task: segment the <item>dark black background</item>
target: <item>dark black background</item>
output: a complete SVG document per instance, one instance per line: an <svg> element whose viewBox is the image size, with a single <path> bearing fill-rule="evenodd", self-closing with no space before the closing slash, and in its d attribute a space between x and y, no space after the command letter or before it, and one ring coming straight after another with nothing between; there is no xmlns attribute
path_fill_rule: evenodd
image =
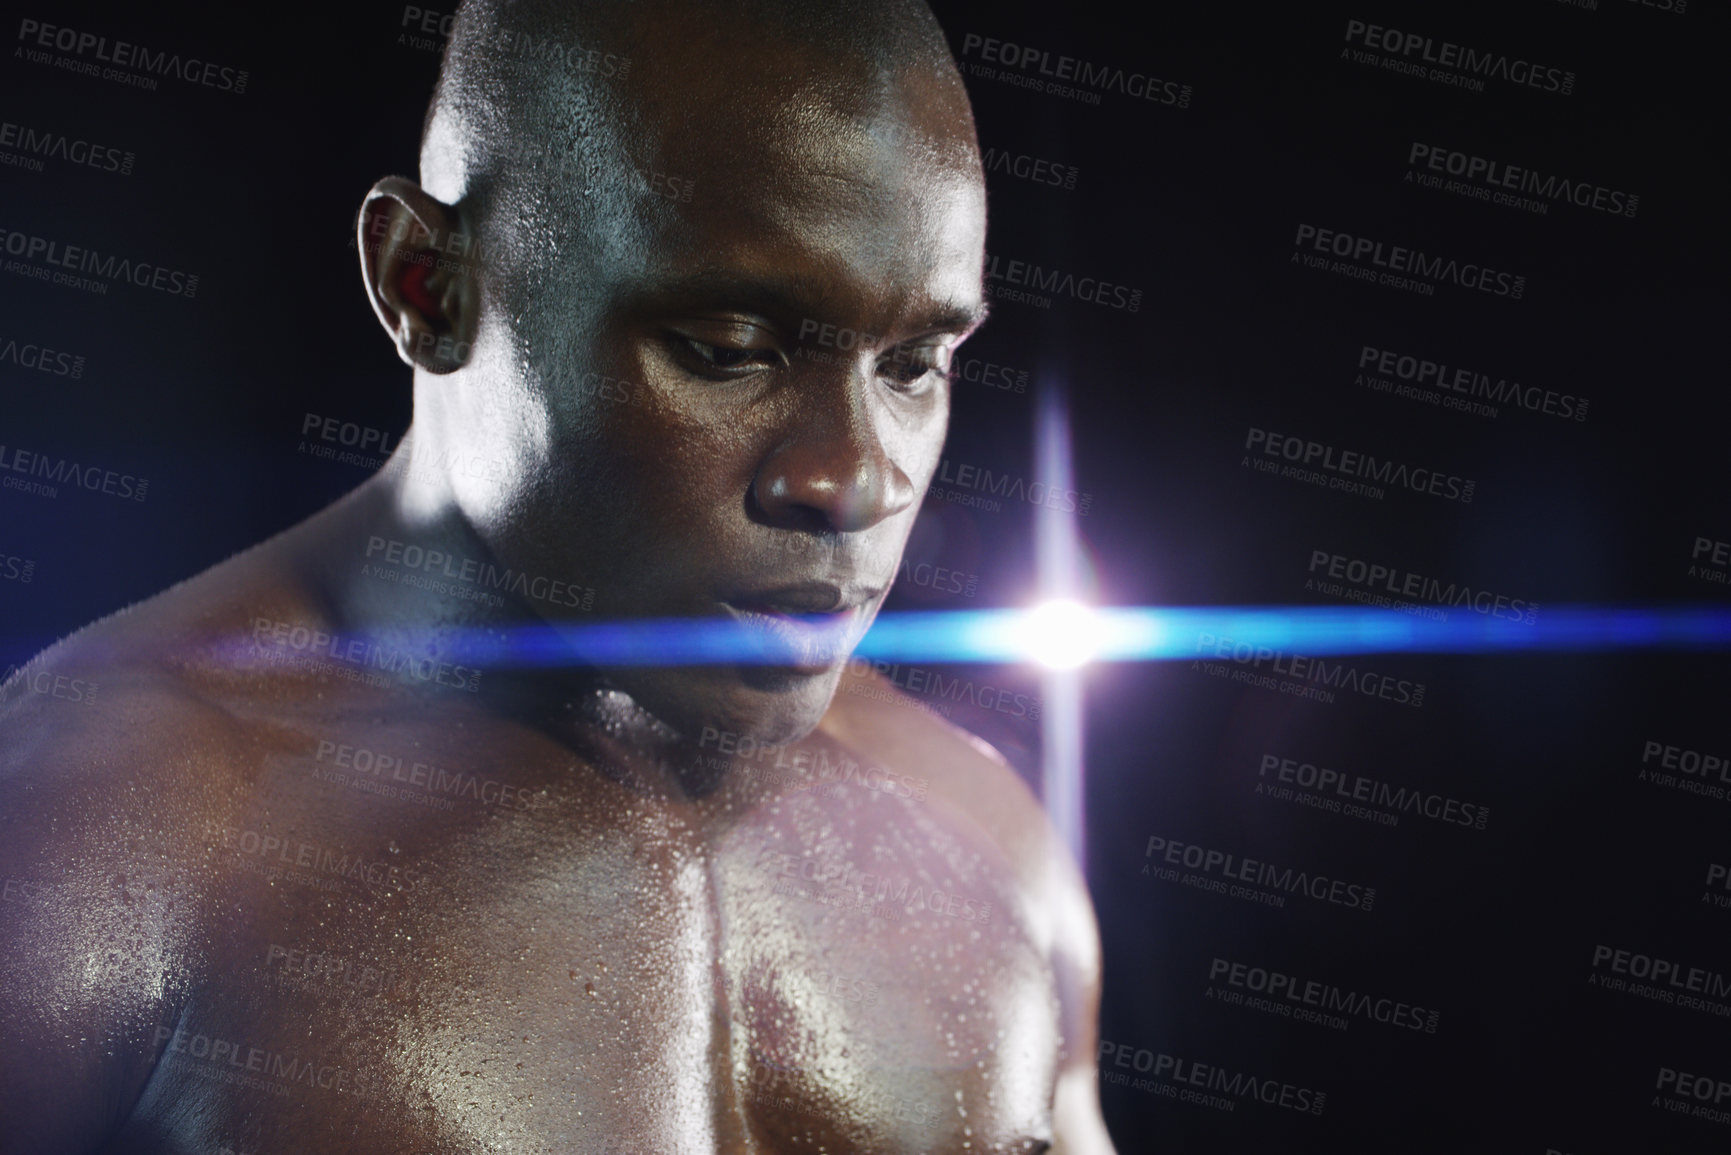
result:
<svg viewBox="0 0 1731 1155"><path fill-rule="evenodd" d="M1098 599L1113 604L1303 603L1310 551L1322 548L1553 605L1725 601L1723 589L1686 575L1695 538L1731 539L1724 489L1724 8L1696 2L1682 15L1633 2L1366 3L1291 6L939 3L955 50L971 32L1190 84L1187 109L1109 94L1096 106L970 77L982 145L1076 167L1073 191L992 174L991 252L1142 289L1137 313L1059 297L1048 311L1007 301L967 350L1068 391ZM1328 1092L1320 1117L1244 1100L1228 1113L1103 1084L1105 1115L1122 1152L1714 1152L1731 1150L1731 1128L1655 1108L1653 1078L1662 1065L1731 1079L1726 1019L1587 987L1595 943L1731 971L1731 913L1699 902L1707 864L1731 858L1731 805L1636 782L1644 740L1731 752L1725 661L1711 654L1385 657L1356 663L1426 684L1421 710L1365 699L1322 705L1208 676L1187 662L1099 667L1088 673L1089 872L1107 952L1103 1039ZM4 56L0 116L135 151L129 177L52 162L42 174L0 166L0 226L199 272L194 300L118 285L104 297L0 275L0 335L84 354L78 381L0 363L0 442L150 478L143 504L67 488L54 500L0 490L0 552L34 560L32 581L0 583L0 666L291 525L363 480L365 471L299 452L306 412L399 432L409 421L409 377L365 305L349 240L360 196L381 174L415 174L418 132L438 57L398 42L403 6L369 1L335 9L39 6L10 13L73 26L248 68L244 96L167 81L151 94ZM1386 828L1255 796L1257 760L1270 751L1490 805L1488 830L1467 832L1408 815ZM1342 1033L1203 1000L1216 955L1405 999L1442 1012L1434 1037L1357 1020ZM1376 885L1371 914L1298 898L1277 911L1139 876L1151 833ZM1251 425L1396 457L1478 481L1471 505L1397 490L1379 502L1267 476L1240 465ZM1445 285L1423 298L1291 264L1299 221L1484 262L1528 277L1519 302ZM1493 421L1372 392L1352 382L1365 344L1469 366L1592 400L1584 423L1507 408ZM1572 69L1577 91L1566 97L1494 81L1475 94L1340 59L1349 17ZM1560 203L1538 216L1402 183L1415 139L1640 194L1633 220ZM901 609L1022 603L1032 592L1031 506L988 512L932 502L917 548L982 579L973 600L897 591ZM1033 397L961 384L947 457L1031 476ZM961 705L955 710L1033 773L1038 728ZM983 670L970 675L1034 690L1025 673Z"/></svg>

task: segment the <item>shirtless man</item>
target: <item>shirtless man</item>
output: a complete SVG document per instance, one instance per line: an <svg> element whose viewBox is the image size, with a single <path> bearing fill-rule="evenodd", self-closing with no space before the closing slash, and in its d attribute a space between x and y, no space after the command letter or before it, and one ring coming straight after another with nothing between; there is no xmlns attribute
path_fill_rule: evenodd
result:
<svg viewBox="0 0 1731 1155"><path fill-rule="evenodd" d="M946 434L949 355L981 317L985 190L967 98L935 21L919 1L484 2L461 12L425 129L420 184L389 177L370 190L358 222L365 285L380 321L414 371L414 422L403 447L374 479L304 524L54 646L10 682L0 720L0 1151L29 1155L116 1152L463 1155L474 1152L1110 1153L1095 1090L1098 937L1082 880L1033 799L992 750L863 677L814 638L863 633L888 588ZM486 663L467 642L597 620L730 617L800 648L787 664L593 668L570 660Z"/></svg>

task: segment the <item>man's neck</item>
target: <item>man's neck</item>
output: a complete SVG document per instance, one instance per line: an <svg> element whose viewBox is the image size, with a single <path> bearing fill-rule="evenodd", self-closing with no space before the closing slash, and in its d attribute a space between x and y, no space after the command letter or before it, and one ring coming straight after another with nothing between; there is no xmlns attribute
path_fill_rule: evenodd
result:
<svg viewBox="0 0 1731 1155"><path fill-rule="evenodd" d="M480 669L479 699L497 713L540 731L584 757L606 776L655 792L702 795L717 783L695 780L689 767L696 764L691 740L673 730L573 655L569 664L510 661L511 640L529 633L548 638L547 622L513 591L509 569L500 564L454 500L434 501L398 454L381 472L317 519L300 550L313 589L335 628L393 651Z"/></svg>

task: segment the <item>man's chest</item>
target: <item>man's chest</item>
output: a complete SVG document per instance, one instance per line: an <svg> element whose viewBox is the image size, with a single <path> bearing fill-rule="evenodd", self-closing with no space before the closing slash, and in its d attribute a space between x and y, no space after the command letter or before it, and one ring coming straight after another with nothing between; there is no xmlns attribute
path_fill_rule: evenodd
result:
<svg viewBox="0 0 1731 1155"><path fill-rule="evenodd" d="M259 880L253 917L239 920L221 979L166 1042L156 1106L199 1121L201 1149L415 1152L524 1151L992 1151L1042 1128L1058 1054L1051 978L1029 939L1004 864L965 825L907 798L816 792L782 799L708 828L654 807L511 816L485 834L402 847L398 888L375 884L382 874Z"/></svg>

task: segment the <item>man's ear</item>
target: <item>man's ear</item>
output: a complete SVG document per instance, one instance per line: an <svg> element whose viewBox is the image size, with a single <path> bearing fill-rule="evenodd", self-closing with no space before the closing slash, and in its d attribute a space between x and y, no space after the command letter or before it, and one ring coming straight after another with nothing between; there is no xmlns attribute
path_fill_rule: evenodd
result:
<svg viewBox="0 0 1731 1155"><path fill-rule="evenodd" d="M440 375L462 367L469 358L476 327L476 238L462 234L457 211L425 193L415 182L399 177L385 177L373 186L360 209L357 225L363 279L372 307L405 363Z"/></svg>

